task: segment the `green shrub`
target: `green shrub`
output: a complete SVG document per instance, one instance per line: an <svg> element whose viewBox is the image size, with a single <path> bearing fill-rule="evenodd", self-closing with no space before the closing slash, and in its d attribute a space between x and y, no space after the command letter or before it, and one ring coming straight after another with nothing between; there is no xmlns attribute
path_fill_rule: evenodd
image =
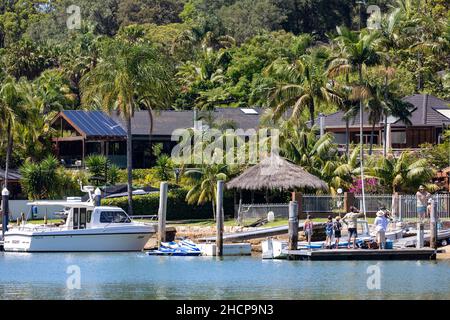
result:
<svg viewBox="0 0 450 320"><path fill-rule="evenodd" d="M167 220L201 219L212 219L213 215L211 205L210 203L200 206L192 205L188 205L185 200L188 190L181 188L170 190L168 194L167 215ZM133 196L133 211L135 215L157 215L159 206L159 193L152 193L152 194L141 196ZM110 199L102 199L102 205L122 207L120 208L127 210L128 205L126 197ZM225 215L232 216L234 215L233 201L233 192L226 192L224 196L224 209Z"/></svg>

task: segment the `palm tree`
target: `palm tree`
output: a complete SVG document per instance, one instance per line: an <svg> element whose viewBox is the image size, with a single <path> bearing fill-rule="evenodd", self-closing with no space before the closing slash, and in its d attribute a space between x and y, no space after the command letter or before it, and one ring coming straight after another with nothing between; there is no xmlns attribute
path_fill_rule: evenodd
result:
<svg viewBox="0 0 450 320"><path fill-rule="evenodd" d="M410 153L404 152L398 157L381 157L374 167L368 168L370 176L377 178L385 185L391 187L393 192L404 191L406 192L415 190L420 184L427 184L434 175L434 172L426 159L417 159ZM428 186L430 190L436 189L434 185L430 184Z"/></svg>
<svg viewBox="0 0 450 320"><path fill-rule="evenodd" d="M197 169L189 169L185 172L185 176L190 180L192 187L186 196L186 201L190 204L194 204L201 205L211 201L214 219L216 219L215 200L217 189L217 181L226 181L228 178L228 170L227 165L219 164L221 165L215 164L212 165L206 164Z"/></svg>
<svg viewBox="0 0 450 320"><path fill-rule="evenodd" d="M127 164L128 186L128 213L132 215L132 141L131 120L136 110L143 108L149 111L150 123L150 132L153 127L153 119L152 110L166 107L170 102L171 86L169 81L168 68L164 63L164 58L154 47L142 41L137 41L130 35L129 40L120 38L107 41L102 51L102 58L94 69L86 74L81 80L82 96L83 105L87 106L91 103L96 103L105 111L109 113L116 112L122 116L126 123L127 139Z"/></svg>
<svg viewBox="0 0 450 320"><path fill-rule="evenodd" d="M5 165L4 188L8 187L9 164L11 156L13 144L14 128L22 122L25 122L25 116L26 110L24 107L24 98L23 83L17 81L15 78L8 76L3 81L0 86L0 119L2 123L6 124L6 158Z"/></svg>
<svg viewBox="0 0 450 320"><path fill-rule="evenodd" d="M287 59L282 58L274 61L264 72L277 80L276 86L270 90L269 106L274 109L274 114L276 118L280 118L289 108L293 107L292 118L298 118L305 109L308 110L311 125L314 125L316 108L321 105L328 105L333 104L338 105L343 101L330 84L326 75L325 68L329 55L326 49L322 47L317 47L309 51L311 52L302 56L291 64Z"/></svg>
<svg viewBox="0 0 450 320"><path fill-rule="evenodd" d="M363 204L363 210L365 214L364 167L364 140L363 130L364 116L363 118L364 106L363 101L368 98L370 94L365 86L363 76L363 69L368 65L375 64L378 58L374 47L376 41L379 36L377 32L368 32L364 30L360 32L353 32L344 27L337 27L338 35L335 40L340 50L340 55L331 62L328 73L332 76L337 75L342 73L347 74L352 71L356 71L358 76L358 84L354 87L353 94L359 100L360 128L360 157Z"/></svg>
<svg viewBox="0 0 450 320"><path fill-rule="evenodd" d="M344 155L337 161L337 165L332 173L332 177L331 179L330 186L332 190L337 190L337 188L344 188L348 190L351 186L353 182L353 177L360 173L359 160L359 145L351 152L350 156Z"/></svg>

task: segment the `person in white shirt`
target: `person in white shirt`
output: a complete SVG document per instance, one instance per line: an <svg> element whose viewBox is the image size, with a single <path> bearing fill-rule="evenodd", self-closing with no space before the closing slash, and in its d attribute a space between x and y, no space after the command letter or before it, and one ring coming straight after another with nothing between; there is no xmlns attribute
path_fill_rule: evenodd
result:
<svg viewBox="0 0 450 320"><path fill-rule="evenodd" d="M385 245L386 241L385 235L389 222L388 218L386 216L386 209L385 207L381 207L379 211L377 212L377 216L375 219L374 223L377 236L377 242L379 249L385 249Z"/></svg>

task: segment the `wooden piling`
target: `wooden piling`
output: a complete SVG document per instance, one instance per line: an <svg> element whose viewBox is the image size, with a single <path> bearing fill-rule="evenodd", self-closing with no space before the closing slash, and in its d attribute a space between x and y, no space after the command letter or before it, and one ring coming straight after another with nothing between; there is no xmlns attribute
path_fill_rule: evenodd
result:
<svg viewBox="0 0 450 320"><path fill-rule="evenodd" d="M288 248L290 250L297 250L298 246L298 226L299 228L298 219L298 208L297 210L298 203L295 201L291 201L289 204L289 224L288 235L289 239Z"/></svg>
<svg viewBox="0 0 450 320"><path fill-rule="evenodd" d="M417 235L416 248L419 249L424 247L424 224L420 222L418 222L417 225Z"/></svg>
<svg viewBox="0 0 450 320"><path fill-rule="evenodd" d="M301 192L292 192L292 196L291 200L297 202L297 215L299 220L303 218L303 214L302 207L303 209L302 203L303 199L302 194ZM305 216L304 218L306 218Z"/></svg>
<svg viewBox="0 0 450 320"><path fill-rule="evenodd" d="M430 223L430 248L438 249L437 248L437 217L434 202L434 200L431 200L431 204Z"/></svg>
<svg viewBox="0 0 450 320"><path fill-rule="evenodd" d="M223 201L223 196L224 182L222 181L218 181L217 184L216 207L216 243L216 256L220 256L219 257L223 256L223 226L224 222Z"/></svg>
<svg viewBox="0 0 450 320"><path fill-rule="evenodd" d="M162 242L166 242L166 221L167 207L168 187L168 183L166 182L161 182L160 187L160 197L159 201L158 220L158 246L160 246Z"/></svg>

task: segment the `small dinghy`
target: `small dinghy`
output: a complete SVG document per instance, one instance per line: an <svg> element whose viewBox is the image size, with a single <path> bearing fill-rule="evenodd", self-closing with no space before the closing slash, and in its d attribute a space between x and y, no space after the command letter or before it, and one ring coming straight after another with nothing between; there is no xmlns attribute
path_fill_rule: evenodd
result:
<svg viewBox="0 0 450 320"><path fill-rule="evenodd" d="M164 256L200 256L202 253L195 243L190 240L185 239L178 242L163 242L158 250L152 250L148 252L149 255Z"/></svg>

